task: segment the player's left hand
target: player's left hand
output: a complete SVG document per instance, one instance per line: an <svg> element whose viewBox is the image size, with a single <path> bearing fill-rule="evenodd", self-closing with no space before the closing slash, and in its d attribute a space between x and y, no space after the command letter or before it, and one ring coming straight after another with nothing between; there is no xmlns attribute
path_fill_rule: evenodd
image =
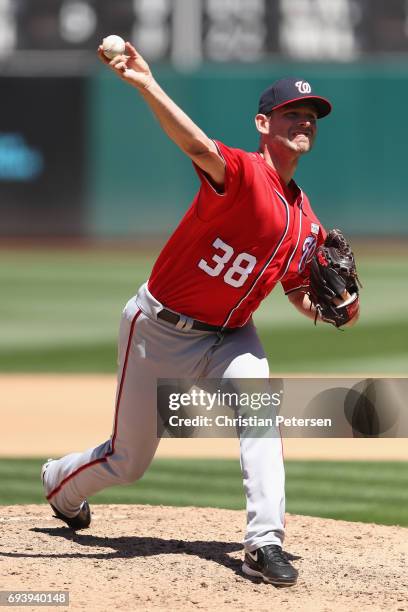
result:
<svg viewBox="0 0 408 612"><path fill-rule="evenodd" d="M311 263L309 293L310 301L316 309L316 319L319 314L321 319L338 327L357 322L359 311L359 286L361 287L357 274L354 256L348 243L340 230L335 229L330 231L326 238L324 245L318 248Z"/></svg>

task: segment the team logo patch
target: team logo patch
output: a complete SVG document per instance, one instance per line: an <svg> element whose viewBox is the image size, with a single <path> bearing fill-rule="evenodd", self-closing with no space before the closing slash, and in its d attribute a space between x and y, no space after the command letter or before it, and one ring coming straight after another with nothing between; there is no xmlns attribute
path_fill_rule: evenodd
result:
<svg viewBox="0 0 408 612"><path fill-rule="evenodd" d="M311 226L311 230L312 234L316 234L316 236L319 232L319 225L314 223L312 223Z"/></svg>
<svg viewBox="0 0 408 612"><path fill-rule="evenodd" d="M317 240L315 236L308 236L305 240L303 244L302 251L302 256L299 262L298 268L298 272L301 273L304 271L306 264L310 262L315 252L317 244Z"/></svg>
<svg viewBox="0 0 408 612"><path fill-rule="evenodd" d="M307 82L302 80L300 81L295 82L295 85L300 93L304 94L308 94L311 93L311 85Z"/></svg>

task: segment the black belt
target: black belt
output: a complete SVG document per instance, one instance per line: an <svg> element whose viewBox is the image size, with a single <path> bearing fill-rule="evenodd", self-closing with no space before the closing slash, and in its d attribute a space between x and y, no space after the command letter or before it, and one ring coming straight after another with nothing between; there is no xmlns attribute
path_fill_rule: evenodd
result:
<svg viewBox="0 0 408 612"><path fill-rule="evenodd" d="M193 320L191 329L203 331L212 331L217 332L224 331L228 331L227 329L223 329L221 326L216 326L205 323L197 320ZM157 317L175 325L180 321L181 317L180 315L164 308L157 315Z"/></svg>

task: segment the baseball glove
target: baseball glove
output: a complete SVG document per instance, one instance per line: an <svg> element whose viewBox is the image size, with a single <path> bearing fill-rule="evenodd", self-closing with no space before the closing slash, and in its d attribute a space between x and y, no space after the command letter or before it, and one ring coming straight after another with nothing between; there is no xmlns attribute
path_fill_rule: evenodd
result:
<svg viewBox="0 0 408 612"><path fill-rule="evenodd" d="M318 248L311 263L309 291L309 296L311 303L316 309L315 325L318 315L325 321L339 327L351 320L359 309L359 288L361 284L358 278L354 256L348 243L340 230L334 229L329 232L323 245ZM348 299L344 300L345 290L351 295ZM336 297L338 304L341 300L340 305L336 305Z"/></svg>

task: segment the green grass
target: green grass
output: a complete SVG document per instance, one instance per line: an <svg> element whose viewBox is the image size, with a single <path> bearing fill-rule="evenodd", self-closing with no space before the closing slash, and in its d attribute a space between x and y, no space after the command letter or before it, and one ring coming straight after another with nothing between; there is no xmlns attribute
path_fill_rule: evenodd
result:
<svg viewBox="0 0 408 612"><path fill-rule="evenodd" d="M374 323L358 326L344 332L328 326L319 326L319 330L306 327L277 329L271 328L262 328L260 332L264 345L268 348L271 372L301 372L305 370L315 372L349 373L354 372L397 373L406 374L408 370L408 335L402 333L402 322L389 321L380 325Z"/></svg>
<svg viewBox="0 0 408 612"><path fill-rule="evenodd" d="M259 333L269 358L271 372L276 373L284 372L299 373L305 372L373 374L406 374L408 370L408 343L407 334L402 333L402 323L392 321L379 326L375 323L362 326L346 332L341 332L330 327L322 326L317 329L307 327L259 327ZM6 351L0 349L0 372L72 372L107 373L114 372L116 368L116 339L101 341L96 340L87 342L79 341L72 343L67 342L56 346L47 346L11 348Z"/></svg>
<svg viewBox="0 0 408 612"><path fill-rule="evenodd" d="M0 252L0 283L2 297L0 303L0 372L114 372L116 367L116 344L120 315L124 305L149 274L155 256L125 250L116 252L95 250L4 251ZM263 303L255 315L255 320L273 372L319 372L369 374L387 373L406 375L408 368L408 315L406 307L408 300L408 278L403 257L360 257L359 272L363 282L361 319L356 327L342 332L325 325L314 326L312 322L298 314L278 287Z"/></svg>
<svg viewBox="0 0 408 612"><path fill-rule="evenodd" d="M286 472L287 512L352 521L372 522L383 524L408 526L408 462L359 462L317 461L286 461ZM94 496L90 501L96 503L144 504L181 506L185 505L243 509L245 505L239 464L236 460L157 459L139 482L129 486L112 487ZM17 504L44 503L39 474L42 461L38 459L1 459L0 464L0 505Z"/></svg>

